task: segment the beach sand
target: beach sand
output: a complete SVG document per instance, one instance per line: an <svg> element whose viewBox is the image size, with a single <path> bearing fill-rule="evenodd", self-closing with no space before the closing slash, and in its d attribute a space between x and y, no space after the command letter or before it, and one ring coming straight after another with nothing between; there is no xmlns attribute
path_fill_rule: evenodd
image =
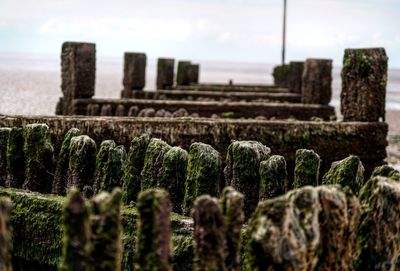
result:
<svg viewBox="0 0 400 271"><path fill-rule="evenodd" d="M389 136L388 138L389 144L387 148L387 162L394 167L399 170L400 170L400 111L398 110L387 110L386 113L386 120L389 125Z"/></svg>

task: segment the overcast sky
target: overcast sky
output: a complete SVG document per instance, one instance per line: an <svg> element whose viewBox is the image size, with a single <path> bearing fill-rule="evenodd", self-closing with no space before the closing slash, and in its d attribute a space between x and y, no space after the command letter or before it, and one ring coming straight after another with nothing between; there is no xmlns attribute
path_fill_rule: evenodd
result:
<svg viewBox="0 0 400 271"><path fill-rule="evenodd" d="M148 57L155 58L162 56L184 59L205 60L219 60L276 63L280 62L283 0L115 0L109 1L91 0L0 0L0 52L18 52L59 54L62 42L67 40L96 42L98 56L122 56L124 51L146 52ZM288 0L287 60L300 60L309 57L334 58L334 65L341 65L344 48L349 47L385 47L390 58L389 63L390 67L400 67L400 0Z"/></svg>

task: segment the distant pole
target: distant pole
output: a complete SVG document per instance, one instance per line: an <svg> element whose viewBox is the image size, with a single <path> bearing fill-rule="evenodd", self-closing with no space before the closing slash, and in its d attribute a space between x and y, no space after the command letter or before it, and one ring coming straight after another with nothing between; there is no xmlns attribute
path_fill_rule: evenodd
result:
<svg viewBox="0 0 400 271"><path fill-rule="evenodd" d="M283 23L283 32L282 49L282 65L286 64L285 63L285 55L286 39L286 12L287 0L284 0L284 6Z"/></svg>

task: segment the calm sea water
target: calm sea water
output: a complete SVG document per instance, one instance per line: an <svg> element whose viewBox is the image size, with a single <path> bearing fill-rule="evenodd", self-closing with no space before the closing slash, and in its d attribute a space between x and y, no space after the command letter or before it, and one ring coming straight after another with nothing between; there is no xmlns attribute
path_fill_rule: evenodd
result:
<svg viewBox="0 0 400 271"><path fill-rule="evenodd" d="M57 101L61 95L60 61L59 56L11 54L0 54L0 114L30 114L53 115ZM197 61L201 64L200 77L200 82L211 82L226 83L231 79L236 83L271 84L273 80L271 75L274 64L247 63L227 62ZM122 87L122 58L98 58L96 76L96 97L107 98L118 98ZM387 109L400 110L400 70L390 70L387 89ZM340 68L334 68L333 75L333 92L332 105L338 108L341 82L340 77ZM151 90L155 89L156 59L149 59L147 68L146 89Z"/></svg>

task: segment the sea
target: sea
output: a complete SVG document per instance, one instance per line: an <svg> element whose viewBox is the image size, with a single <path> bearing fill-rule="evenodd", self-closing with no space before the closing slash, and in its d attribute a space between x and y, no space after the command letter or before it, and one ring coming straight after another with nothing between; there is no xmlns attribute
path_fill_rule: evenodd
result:
<svg viewBox="0 0 400 271"><path fill-rule="evenodd" d="M54 55L0 53L0 114L11 114L54 115L57 101L61 95L61 64L60 56ZM197 60L193 62L200 64L200 82L209 83L226 83L231 79L234 83L263 84L273 84L272 71L275 64L271 63L253 63ZM95 97L102 98L119 98L122 87L123 67L123 58L97 57ZM400 69L389 69L388 74L386 110L400 110ZM340 102L340 92L341 86L340 73L341 67L333 67L333 94L331 105L338 109ZM156 59L148 59L146 74L146 85L145 89L150 91L155 89Z"/></svg>

